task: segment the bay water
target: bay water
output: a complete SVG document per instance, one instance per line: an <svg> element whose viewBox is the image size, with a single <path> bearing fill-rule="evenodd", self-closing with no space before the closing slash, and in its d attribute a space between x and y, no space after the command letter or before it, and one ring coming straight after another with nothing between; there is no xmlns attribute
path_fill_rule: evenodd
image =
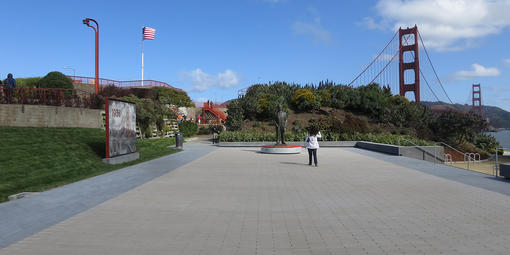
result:
<svg viewBox="0 0 510 255"><path fill-rule="evenodd" d="M487 132L487 134L491 135L496 138L496 139L500 144L501 146L507 150L510 150L510 130L501 130L503 131L493 132Z"/></svg>

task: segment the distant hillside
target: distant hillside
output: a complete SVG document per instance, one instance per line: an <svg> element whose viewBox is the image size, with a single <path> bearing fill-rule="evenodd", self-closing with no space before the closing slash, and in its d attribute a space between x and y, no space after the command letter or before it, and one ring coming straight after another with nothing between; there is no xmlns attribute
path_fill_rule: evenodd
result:
<svg viewBox="0 0 510 255"><path fill-rule="evenodd" d="M498 107L492 106L483 106L483 110L485 115L489 120L489 124L492 128L499 129L510 129L510 112L504 110ZM467 112L471 110L471 105L450 104L443 102L430 102L422 101L421 103L427 106L432 109L448 110L449 109L460 111L465 111Z"/></svg>

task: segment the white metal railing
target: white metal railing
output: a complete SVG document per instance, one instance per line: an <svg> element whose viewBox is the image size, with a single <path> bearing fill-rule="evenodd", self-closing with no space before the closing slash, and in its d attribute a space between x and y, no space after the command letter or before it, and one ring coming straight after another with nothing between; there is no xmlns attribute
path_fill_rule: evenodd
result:
<svg viewBox="0 0 510 255"><path fill-rule="evenodd" d="M466 152L462 152L447 144L443 142L438 142L435 144L440 144L444 145L453 150L464 156L464 158L463 163L467 163L467 166L470 171L471 164L479 163L481 160L481 155L478 153L470 152L472 153Z"/></svg>
<svg viewBox="0 0 510 255"><path fill-rule="evenodd" d="M445 164L453 165L451 164L453 164L452 155L447 153L444 153L444 160Z"/></svg>

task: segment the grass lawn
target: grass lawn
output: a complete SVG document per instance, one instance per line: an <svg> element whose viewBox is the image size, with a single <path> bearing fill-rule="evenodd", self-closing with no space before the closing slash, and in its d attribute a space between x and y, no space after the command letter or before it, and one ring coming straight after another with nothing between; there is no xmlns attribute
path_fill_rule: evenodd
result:
<svg viewBox="0 0 510 255"><path fill-rule="evenodd" d="M33 192L45 190L101 174L152 159L180 151L166 146L175 144L175 140L170 138L137 140L137 150L140 154L140 158L135 161L117 165L104 164L101 159L105 157L105 131L101 129L71 128L42 128L20 127L0 127L0 202L6 201L8 196L24 191Z"/></svg>

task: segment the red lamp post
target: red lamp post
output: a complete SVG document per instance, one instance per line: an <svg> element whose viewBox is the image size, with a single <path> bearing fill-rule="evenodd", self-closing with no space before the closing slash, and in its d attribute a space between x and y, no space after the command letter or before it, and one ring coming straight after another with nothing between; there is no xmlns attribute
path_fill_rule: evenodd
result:
<svg viewBox="0 0 510 255"><path fill-rule="evenodd" d="M98 63L99 57L99 27L98 23L94 19L88 18L84 19L83 20L83 24L87 25L87 26L92 28L95 32L95 91L97 95L99 92L99 61ZM96 25L95 27L90 25L90 21L94 22Z"/></svg>

